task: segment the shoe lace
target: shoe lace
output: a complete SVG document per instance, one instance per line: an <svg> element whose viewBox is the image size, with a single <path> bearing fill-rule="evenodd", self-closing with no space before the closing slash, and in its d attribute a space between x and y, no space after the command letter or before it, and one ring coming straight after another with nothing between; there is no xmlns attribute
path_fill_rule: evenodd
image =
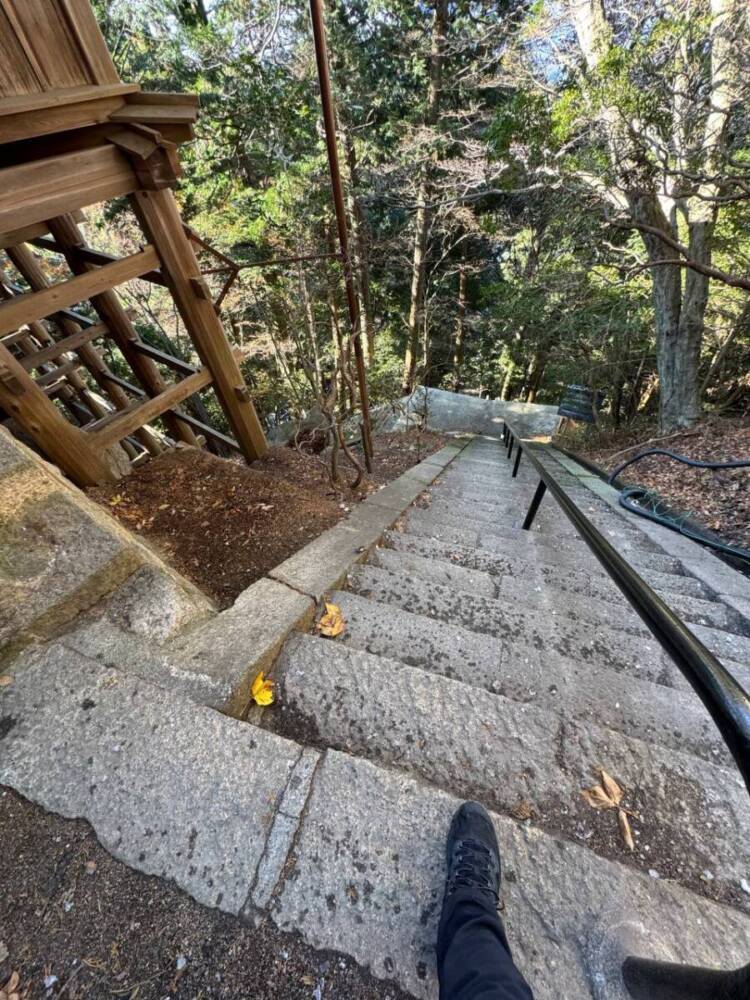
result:
<svg viewBox="0 0 750 1000"><path fill-rule="evenodd" d="M493 858L489 849L483 844L472 839L466 839L458 843L455 851L446 889L446 894L450 895L461 887L477 889L490 895L497 902L499 898L496 886Z"/></svg>

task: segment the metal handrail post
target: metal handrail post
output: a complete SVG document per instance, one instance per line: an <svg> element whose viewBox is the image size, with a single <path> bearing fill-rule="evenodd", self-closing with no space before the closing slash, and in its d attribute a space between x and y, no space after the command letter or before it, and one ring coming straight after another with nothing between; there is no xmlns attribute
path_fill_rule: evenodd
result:
<svg viewBox="0 0 750 1000"><path fill-rule="evenodd" d="M540 479L522 526L523 530L528 530L531 528L540 504L546 492L547 488L546 484L543 479Z"/></svg>
<svg viewBox="0 0 750 1000"><path fill-rule="evenodd" d="M512 478L516 478L519 470L519 467L523 450L520 441L519 441L515 460L512 473Z"/></svg>
<svg viewBox="0 0 750 1000"><path fill-rule="evenodd" d="M508 449L507 450L506 458L510 459L513 450L515 439L512 431L509 435Z"/></svg>

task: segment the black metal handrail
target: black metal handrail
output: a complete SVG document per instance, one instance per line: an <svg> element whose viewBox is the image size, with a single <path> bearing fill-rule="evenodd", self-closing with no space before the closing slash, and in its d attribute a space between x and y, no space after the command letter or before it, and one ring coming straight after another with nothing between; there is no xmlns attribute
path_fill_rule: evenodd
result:
<svg viewBox="0 0 750 1000"><path fill-rule="evenodd" d="M545 446L528 441L522 441L506 421L503 430L503 440L507 447L506 458L511 459L514 445L517 450L512 476L517 475L521 454L525 454L540 478L523 524L525 530L530 529L547 489L552 494L580 536L699 696L718 728L737 765L750 793L750 696L728 671L605 538L541 462L535 452ZM747 1000L750 977L750 964L737 971L721 972L677 966L636 958L628 958L623 965L623 978L631 996L641 1000Z"/></svg>

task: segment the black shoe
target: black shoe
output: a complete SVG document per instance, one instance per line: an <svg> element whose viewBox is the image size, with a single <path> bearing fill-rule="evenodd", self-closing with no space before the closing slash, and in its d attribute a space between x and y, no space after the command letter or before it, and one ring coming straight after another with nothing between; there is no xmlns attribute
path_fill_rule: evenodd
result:
<svg viewBox="0 0 750 1000"><path fill-rule="evenodd" d="M498 843L489 814L478 802L464 802L454 815L448 836L446 854L448 870L445 895L446 902L458 890L473 890L492 901L496 908L499 902L501 867Z"/></svg>

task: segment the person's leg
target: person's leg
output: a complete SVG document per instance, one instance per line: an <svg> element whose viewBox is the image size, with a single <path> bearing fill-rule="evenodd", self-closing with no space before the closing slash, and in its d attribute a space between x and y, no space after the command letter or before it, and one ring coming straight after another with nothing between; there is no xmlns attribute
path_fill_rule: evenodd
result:
<svg viewBox="0 0 750 1000"><path fill-rule="evenodd" d="M437 961L441 1000L533 1000L532 991L513 962L504 929L497 910L500 882L500 862L498 845L489 815L479 803L463 803L454 817L447 843L448 875L441 919L438 931Z"/></svg>

